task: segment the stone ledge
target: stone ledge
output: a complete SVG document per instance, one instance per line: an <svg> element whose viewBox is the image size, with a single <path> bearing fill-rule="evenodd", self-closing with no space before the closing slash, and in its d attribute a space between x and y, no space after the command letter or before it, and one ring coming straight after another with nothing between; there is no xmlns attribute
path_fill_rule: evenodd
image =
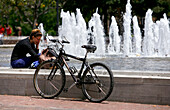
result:
<svg viewBox="0 0 170 110"><path fill-rule="evenodd" d="M170 93L169 95L170 89L170 72L146 71L125 71L113 70L114 76L115 85L112 93L108 100L117 101L135 102L142 103L163 104L170 104ZM35 70L33 69L12 69L8 67L4 68L0 68L0 94L19 95L27 95L31 96L34 95L38 95L35 90L33 86L33 75ZM81 91L82 90L75 87L74 86L71 90L66 93L64 92L59 96L63 97L84 98L84 96ZM73 82L72 78L67 73L66 86L64 87L69 87Z"/></svg>
<svg viewBox="0 0 170 110"><path fill-rule="evenodd" d="M114 77L125 77L140 78L150 78L165 79L170 79L170 72L166 71L136 71L132 70L134 71L130 70L112 70ZM10 67L0 67L0 74L4 74L2 73L7 74L5 73L12 74L34 74L35 69L26 69L28 68L22 69L13 69ZM70 73L67 73L67 70L65 70L67 75L68 74Z"/></svg>
<svg viewBox="0 0 170 110"><path fill-rule="evenodd" d="M14 44L2 44L4 45L0 45L0 48L12 48L16 45Z"/></svg>

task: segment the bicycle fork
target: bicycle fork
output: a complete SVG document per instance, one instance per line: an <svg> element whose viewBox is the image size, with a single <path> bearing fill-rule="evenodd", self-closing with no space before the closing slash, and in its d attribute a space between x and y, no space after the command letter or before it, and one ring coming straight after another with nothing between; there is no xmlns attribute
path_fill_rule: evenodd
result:
<svg viewBox="0 0 170 110"><path fill-rule="evenodd" d="M48 76L47 80L52 80L55 75L56 71L57 71L57 67L55 70L56 65L55 67L54 65L49 75Z"/></svg>

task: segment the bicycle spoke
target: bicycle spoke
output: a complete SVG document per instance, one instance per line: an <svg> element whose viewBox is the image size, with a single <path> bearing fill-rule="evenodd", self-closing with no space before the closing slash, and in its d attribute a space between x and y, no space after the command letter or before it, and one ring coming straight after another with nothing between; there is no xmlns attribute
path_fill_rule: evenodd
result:
<svg viewBox="0 0 170 110"><path fill-rule="evenodd" d="M55 89L58 91L60 89L57 89L51 81L49 81L50 83L53 87Z"/></svg>
<svg viewBox="0 0 170 110"><path fill-rule="evenodd" d="M93 102L100 102L107 99L110 95L112 91L113 87L112 82L113 82L113 78L112 73L107 67L105 64L99 63L94 63L90 65L90 70L88 67L86 70L83 75L83 82L84 82L86 83L82 83L82 88L83 92L87 99L88 99ZM108 77L103 77L103 73L105 73L104 75ZM95 85L90 83L90 82L94 82L95 84Z"/></svg>
<svg viewBox="0 0 170 110"><path fill-rule="evenodd" d="M102 92L105 96L106 94L101 87L98 86L98 88L101 92L102 90Z"/></svg>
<svg viewBox="0 0 170 110"><path fill-rule="evenodd" d="M50 61L46 61L40 64L37 69L34 76L34 86L38 94L42 96L44 98L53 98L59 95L62 91L64 87L65 83L65 73L63 69L60 65L61 64L56 63L55 61L49 60ZM48 68L49 67L51 68Z"/></svg>
<svg viewBox="0 0 170 110"><path fill-rule="evenodd" d="M89 89L87 89L88 91L93 92L97 92L97 91Z"/></svg>

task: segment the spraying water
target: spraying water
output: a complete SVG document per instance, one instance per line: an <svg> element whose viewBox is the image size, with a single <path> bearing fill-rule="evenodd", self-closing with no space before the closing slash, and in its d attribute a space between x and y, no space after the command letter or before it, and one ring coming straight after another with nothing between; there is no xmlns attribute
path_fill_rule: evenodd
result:
<svg viewBox="0 0 170 110"><path fill-rule="evenodd" d="M170 37L169 22L166 16L166 14L162 15L165 17L163 18L161 18L161 19L158 25L159 25L159 40L158 51L158 55L161 56L167 56L170 52L170 46L169 48L170 44L169 45L170 41L170 39L169 41Z"/></svg>
<svg viewBox="0 0 170 110"><path fill-rule="evenodd" d="M131 33L131 9L130 0L128 0L126 7L126 12L123 17L124 19L124 24L123 22L124 30L124 36L123 34L124 38L123 49L123 54L126 56L130 54L131 51L132 53L132 45L131 38L132 40Z"/></svg>
<svg viewBox="0 0 170 110"><path fill-rule="evenodd" d="M77 30L76 35L78 39L75 39L79 42L75 43L78 45L76 45L77 49L76 47L77 52L75 53L77 53L82 56L83 56L85 52L84 49L81 49L81 46L87 44L87 31L86 27L87 29L86 23L80 11L80 9L76 9L77 13L76 17L77 23Z"/></svg>
<svg viewBox="0 0 170 110"><path fill-rule="evenodd" d="M153 33L153 28L152 13L153 13L149 8L147 12L146 13L145 20L145 24L144 31L145 29L144 34L143 49L144 55L146 56L150 56L154 55L154 41L155 43Z"/></svg>
<svg viewBox="0 0 170 110"><path fill-rule="evenodd" d="M65 50L71 52L69 53L74 54L75 52L76 51L72 51L70 50L75 50L74 48L76 47L75 44L76 46L75 42L76 38L75 40L76 25L75 15L73 14L70 15L69 11L65 12L62 10L61 9L61 13L62 23L60 31L59 30L60 39L66 39L71 42L69 43L71 44L65 45Z"/></svg>
<svg viewBox="0 0 170 110"><path fill-rule="evenodd" d="M146 12L144 28L144 37L142 38L136 15L132 18L131 13L131 9L132 7L130 3L130 0L127 0L126 11L123 17L124 21L123 26L124 26L124 30L123 37L122 37L118 34L119 32L117 24L114 16L112 16L111 20L112 20L109 31L109 37L110 43L108 49L108 55L112 55L135 56L133 55L140 56L169 56L170 54L170 35L169 22L166 16L166 14L162 15L165 17L155 23L152 20L152 10L148 9L148 11ZM81 46L87 44L93 44L97 46L97 51L96 49L95 55L102 56L106 56L106 50L104 36L105 36L103 27L102 22L98 13L98 9L96 9L96 11L93 15L89 21L87 26L82 14L81 15L80 9L76 9L76 14L72 13L68 12L70 11L64 12L62 9L61 12L62 24L59 29L59 38L62 39L66 39L70 41L70 44L65 45L65 50L72 54L83 55L84 55L84 49L81 49ZM133 36L132 37L131 28L132 25L131 21L132 19L133 21ZM40 32L44 33L43 25L39 27L42 31Z"/></svg>
<svg viewBox="0 0 170 110"><path fill-rule="evenodd" d="M47 46L47 42L45 40L46 38L45 37L46 31L44 30L43 23L40 23L38 27L39 30L41 31L42 35L39 45L39 53L41 53L43 49L45 49Z"/></svg>
<svg viewBox="0 0 170 110"><path fill-rule="evenodd" d="M133 32L134 36L134 42L133 51L135 54L139 54L140 56L141 52L141 45L142 39L140 29L138 23L137 18L135 15L133 18L133 28L134 32L133 30L134 34Z"/></svg>
<svg viewBox="0 0 170 110"><path fill-rule="evenodd" d="M109 48L109 53L113 53L117 54L120 53L120 37L118 33L119 32L116 20L114 16L112 16L112 20L109 31L109 41L110 39Z"/></svg>
<svg viewBox="0 0 170 110"><path fill-rule="evenodd" d="M105 51L105 46L104 37L105 33L104 35L104 29L102 23L100 19L100 15L98 14L98 10L97 8L96 13L94 13L90 21L89 22L89 30L90 28L93 36L94 41L93 44L95 44L97 46L97 50L96 50L95 54L100 55L104 55Z"/></svg>
<svg viewBox="0 0 170 110"><path fill-rule="evenodd" d="M89 34L93 36L91 44L95 44L98 47L96 52L94 52L98 55L103 55L105 52L104 33L104 29L101 22L100 17L100 16L97 12L93 14L93 16L89 22L89 29L87 30L86 22L85 21L80 11L80 9L76 9L76 17L73 12L70 16L69 12L65 12L62 10L61 12L62 24L60 28L59 34L61 39L67 38L71 43L70 44L65 46L65 50L70 52L72 54L84 55L85 52L84 49L81 49L81 46L87 44L88 44L89 41L88 40ZM65 36L64 38L62 37Z"/></svg>

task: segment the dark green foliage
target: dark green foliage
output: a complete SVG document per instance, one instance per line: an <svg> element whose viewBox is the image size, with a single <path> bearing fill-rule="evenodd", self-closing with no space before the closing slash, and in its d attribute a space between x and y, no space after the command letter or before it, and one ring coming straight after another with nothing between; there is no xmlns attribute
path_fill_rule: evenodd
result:
<svg viewBox="0 0 170 110"><path fill-rule="evenodd" d="M56 0L0 0L0 23L3 24L9 23L10 25L13 29L14 30L13 35L16 35L15 31L17 26L21 26L23 35L29 35L30 31L34 28L36 23L43 23L44 25L45 30L51 35L56 35L57 14L56 11ZM76 12L76 8L79 8L86 22L88 22L91 18L94 12L95 14L97 7L98 9L98 13L102 16L102 20L106 31L106 35L108 33L107 29L108 25L109 25L107 21L111 20L111 16L115 16L119 21L122 17L122 11L124 14L127 1L128 0L58 0L59 1L59 13L63 8L64 10L65 11ZM132 16L136 15L139 17L145 17L146 12L149 8L153 10L153 17L154 17L159 20L159 19L163 17L163 13L167 13L168 19L170 16L170 0L131 0L130 2L132 6ZM61 24L61 18L58 23Z"/></svg>

